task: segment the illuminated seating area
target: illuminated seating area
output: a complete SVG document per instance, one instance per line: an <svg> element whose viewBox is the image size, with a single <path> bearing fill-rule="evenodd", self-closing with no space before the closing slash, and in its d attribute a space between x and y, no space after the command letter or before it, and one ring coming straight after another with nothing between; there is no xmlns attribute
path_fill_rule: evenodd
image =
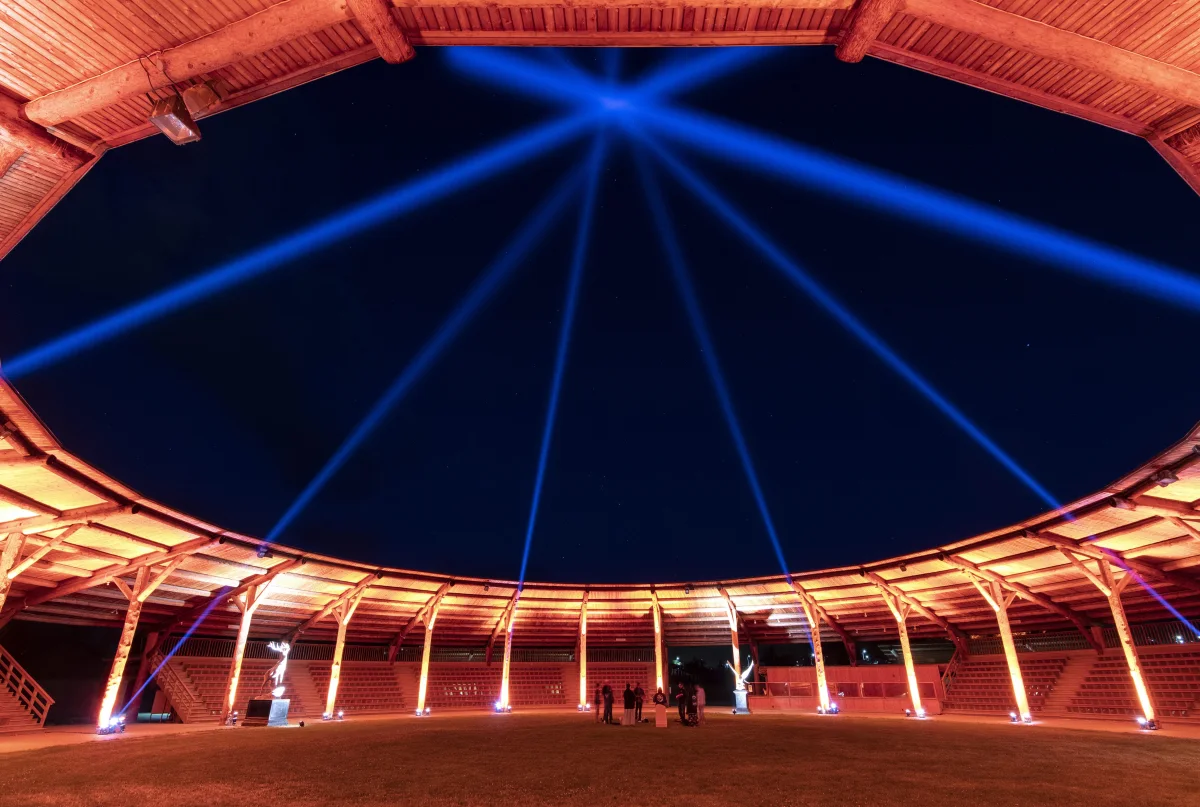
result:
<svg viewBox="0 0 1200 807"><path fill-rule="evenodd" d="M335 707L351 714L374 713L403 713L412 708L409 694L400 682L401 674L397 666L383 662L346 662L342 664ZM325 704L330 680L331 663L313 662L308 664L308 671L321 703Z"/></svg>
<svg viewBox="0 0 1200 807"><path fill-rule="evenodd" d="M519 666L514 664L510 672L510 701L515 706L531 707L548 706L566 706L575 704L578 684L572 687L567 683L572 677L566 665L556 664L536 663ZM574 665L569 665L569 670L575 670Z"/></svg>
<svg viewBox="0 0 1200 807"><path fill-rule="evenodd" d="M430 665L426 705L433 709L461 709L466 708L491 709L499 696L501 681L501 669L499 664L488 666L482 664L459 663L443 665Z"/></svg>
<svg viewBox="0 0 1200 807"><path fill-rule="evenodd" d="M224 714L225 688L228 681L230 662L228 658L177 658L171 660L169 665L178 680L186 686L193 700L186 713L176 706L179 718L184 722L201 722L208 719L217 720ZM247 659L243 661L237 702L235 709L244 715L249 700L261 696L270 697L263 683L275 662L268 660ZM310 706L297 697L296 687L292 686L291 676L294 671L289 669L283 681L291 701L290 714L303 715Z"/></svg>
<svg viewBox="0 0 1200 807"><path fill-rule="evenodd" d="M1005 659L1001 657L974 658L958 665L954 679L949 687L944 709L954 711L1009 713L1015 706L1012 681ZM1066 657L1021 657L1020 665L1031 712L1041 712L1047 697L1053 689L1067 662Z"/></svg>
<svg viewBox="0 0 1200 807"><path fill-rule="evenodd" d="M1139 652L1141 666L1151 698L1160 715L1178 718L1187 718L1197 714L1200 698L1200 651L1180 651ZM1124 657L1118 653L1096 659L1067 706L1067 712L1079 715L1135 716L1140 714L1139 704Z"/></svg>
<svg viewBox="0 0 1200 807"><path fill-rule="evenodd" d="M640 683L647 693L647 701L653 695L656 684L656 677L653 664L641 663L588 663L589 700L597 684L609 684L617 694L618 699L627 682L635 687Z"/></svg>

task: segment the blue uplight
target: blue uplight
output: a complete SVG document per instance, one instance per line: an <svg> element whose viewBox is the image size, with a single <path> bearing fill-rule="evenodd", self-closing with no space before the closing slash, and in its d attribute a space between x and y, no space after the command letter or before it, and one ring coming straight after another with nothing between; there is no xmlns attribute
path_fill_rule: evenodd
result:
<svg viewBox="0 0 1200 807"><path fill-rule="evenodd" d="M295 500L267 535L266 541L275 542L279 537L353 454L366 438L424 374L483 306L499 289L534 246L567 204L570 197L577 189L582 178L580 171L572 171L536 209L511 241L501 250L500 255L472 287L431 338L376 402L367 414Z"/></svg>
<svg viewBox="0 0 1200 807"><path fill-rule="evenodd" d="M367 201L332 216L95 321L18 356L3 365L4 374L13 380L55 363L230 288L408 212L431 203L500 172L511 169L564 143L587 129L595 116L579 114L519 133L418 180L406 182Z"/></svg>
<svg viewBox="0 0 1200 807"><path fill-rule="evenodd" d="M646 195L670 265L672 275L688 316L691 326L744 470L781 569L790 585L792 580L775 527L726 384L707 325L685 263L684 257L659 186L639 149L636 153L638 166Z"/></svg>
<svg viewBox="0 0 1200 807"><path fill-rule="evenodd" d="M518 581L519 585L524 582L544 480L549 450L552 440L561 388L586 260L586 256L598 185L606 147L605 134L598 135L590 156L588 185L579 220L557 350L553 377L542 437L534 488Z"/></svg>
<svg viewBox="0 0 1200 807"><path fill-rule="evenodd" d="M713 156L821 191L846 201L917 222L1079 274L1189 308L1200 309L1200 279L1184 271L1011 214L1001 210L815 149L702 114L672 109L637 106L637 120L650 129Z"/></svg>
<svg viewBox="0 0 1200 807"><path fill-rule="evenodd" d="M719 47L695 57L691 52L680 53L666 65L640 80L630 88L630 97L637 101L647 101L662 100L685 92L766 59L780 52L785 48L757 46L741 47Z"/></svg>
<svg viewBox="0 0 1200 807"><path fill-rule="evenodd" d="M775 266L794 284L807 294L890 367L1008 470L1053 509L1061 509L1055 497L886 344L883 340L868 328L796 263L789 258L715 190L652 140L644 140L684 185L703 201Z"/></svg>

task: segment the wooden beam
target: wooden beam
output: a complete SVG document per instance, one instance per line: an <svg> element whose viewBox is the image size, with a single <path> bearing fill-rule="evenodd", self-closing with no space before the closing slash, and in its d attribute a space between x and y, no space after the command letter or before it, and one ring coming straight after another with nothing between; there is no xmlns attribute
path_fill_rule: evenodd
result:
<svg viewBox="0 0 1200 807"><path fill-rule="evenodd" d="M278 575L297 567L304 562L303 558L294 558L283 561L261 574L253 576L242 581L237 586L216 594L215 597L200 603L181 615L175 620L176 624L188 624L193 622L201 616L206 610L210 612L231 599L235 599L246 591L264 584L272 580Z"/></svg>
<svg viewBox="0 0 1200 807"><path fill-rule="evenodd" d="M1175 526L1182 530L1193 539L1200 542L1200 530L1191 524L1178 517L1171 517L1166 519Z"/></svg>
<svg viewBox="0 0 1200 807"><path fill-rule="evenodd" d="M521 589L517 587L514 591L509 601L496 624L492 632L485 651L485 663L490 666L492 656L495 642L500 633L507 624L509 616L515 605L521 593Z"/></svg>
<svg viewBox="0 0 1200 807"><path fill-rule="evenodd" d="M0 530L22 531L28 534L37 534L78 523L92 523L109 516L129 512L127 508L109 502L62 511L61 516L42 515L19 519L0 523Z"/></svg>
<svg viewBox="0 0 1200 807"><path fill-rule="evenodd" d="M1012 48L1050 59L1195 106L1200 106L1200 75L1166 63L972 0L905 0L904 12L953 30L975 35Z"/></svg>
<svg viewBox="0 0 1200 807"><path fill-rule="evenodd" d="M62 597L113 581L119 575L148 566L170 561L179 556L194 554L217 543L212 538L197 538L179 545L167 551L152 552L122 564L116 564L93 572L91 577L78 579L60 584L52 588L27 595L0 614L0 626L4 625L19 611Z"/></svg>
<svg viewBox="0 0 1200 807"><path fill-rule="evenodd" d="M427 616L431 609L437 606L448 591L451 583L447 582L436 591L425 604L421 606L389 644L387 658L389 662L394 662L397 654L405 638L418 623Z"/></svg>
<svg viewBox="0 0 1200 807"><path fill-rule="evenodd" d="M880 590L893 596L900 602L907 604L911 609L928 620L938 625L946 632L965 658L969 655L968 637L962 630L930 610L909 594L888 582L876 573L871 572L866 575Z"/></svg>
<svg viewBox="0 0 1200 807"><path fill-rule="evenodd" d="M25 153L22 149L5 141L0 138L0 179L2 179L7 173Z"/></svg>
<svg viewBox="0 0 1200 807"><path fill-rule="evenodd" d="M61 517L61 512L37 500L6 487L0 485L0 501L31 512L56 518Z"/></svg>
<svg viewBox="0 0 1200 807"><path fill-rule="evenodd" d="M77 524L66 528L63 532L47 541L44 545L25 558L17 565L8 571L8 576L10 580L15 578L53 550L57 549L78 530L82 528L83 524Z"/></svg>
<svg viewBox="0 0 1200 807"><path fill-rule="evenodd" d="M314 626L340 606L364 592L369 586L372 580L378 579L374 573L368 573L364 578L333 599L323 608L291 632L287 638L289 644L295 643L299 636Z"/></svg>
<svg viewBox="0 0 1200 807"><path fill-rule="evenodd" d="M1071 539L1046 531L1037 532L1027 531L1028 536L1073 553L1115 565L1119 568L1129 568L1143 576L1194 592L1200 592L1200 580L1178 572L1165 571L1156 565L1142 559L1126 558L1119 552L1106 548L1077 543ZM1067 555L1068 559L1075 561L1071 556Z"/></svg>
<svg viewBox="0 0 1200 807"><path fill-rule="evenodd" d="M53 136L43 128L21 117L21 104L0 91L0 140L10 148L19 152L29 152L60 170L73 170L94 156ZM1 177L4 171L0 170Z"/></svg>
<svg viewBox="0 0 1200 807"><path fill-rule="evenodd" d="M844 28L835 51L836 57L841 61L851 63L860 62L888 23L901 8L904 0L858 0L851 12L849 24Z"/></svg>
<svg viewBox="0 0 1200 807"><path fill-rule="evenodd" d="M416 55L414 49L392 11L392 4L386 0L346 0L346 4L353 16L355 21L376 47L384 61L394 64L402 63L411 59Z"/></svg>

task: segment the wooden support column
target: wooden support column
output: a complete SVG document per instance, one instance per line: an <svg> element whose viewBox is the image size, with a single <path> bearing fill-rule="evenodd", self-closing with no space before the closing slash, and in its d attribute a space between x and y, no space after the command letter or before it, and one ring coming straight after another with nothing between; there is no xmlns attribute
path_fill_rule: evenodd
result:
<svg viewBox="0 0 1200 807"><path fill-rule="evenodd" d="M340 678L340 672L344 650L346 635L349 623L363 596L361 592L334 608L332 612L338 624L338 628L331 670L325 710L322 716L326 719L331 719L335 713L336 699Z"/></svg>
<svg viewBox="0 0 1200 807"><path fill-rule="evenodd" d="M970 580L996 615L1007 665L1009 670L1017 712L1023 723L1033 722L1018 656L1007 612L1016 598L1017 593L1006 593L998 582L978 579L976 576L968 574Z"/></svg>
<svg viewBox="0 0 1200 807"><path fill-rule="evenodd" d="M664 663L664 655L663 651L664 637L661 607L655 590L651 588L652 608L652 614L654 623L655 639L655 655L656 685L657 689L664 689L665 683L663 675Z"/></svg>
<svg viewBox="0 0 1200 807"><path fill-rule="evenodd" d="M862 61L869 49L895 14L902 8L902 0L858 0L851 13L849 23L844 29L835 52L837 58L842 61L852 63Z"/></svg>
<svg viewBox="0 0 1200 807"><path fill-rule="evenodd" d="M882 586L878 586L881 595L896 621L903 654L913 710L917 717L925 717L925 711L922 706L911 650L907 629L906 621L912 609L911 605L892 593Z"/></svg>
<svg viewBox="0 0 1200 807"><path fill-rule="evenodd" d="M579 703L580 709L585 711L589 708L590 700L587 683L587 608L589 593L585 591L582 599L580 615L577 658L579 665Z"/></svg>
<svg viewBox="0 0 1200 807"><path fill-rule="evenodd" d="M355 21L376 47L383 59L392 64L402 63L415 57L415 50L402 29L392 11L392 3L387 0L346 0L346 5L354 17Z"/></svg>
<svg viewBox="0 0 1200 807"><path fill-rule="evenodd" d="M19 102L0 92L0 147L15 153L17 157L26 152L33 154L49 162L60 171L73 170L94 157L90 154L53 136L43 128L21 117Z"/></svg>
<svg viewBox="0 0 1200 807"><path fill-rule="evenodd" d="M511 709L510 696L509 692L512 642L513 636L513 629L515 621L520 590L518 588L510 605L506 629L500 696L498 700L498 710L507 711Z"/></svg>
<svg viewBox="0 0 1200 807"><path fill-rule="evenodd" d="M113 578L112 582L127 598L128 606L124 623L113 662L103 695L97 723L98 727L106 728L112 718L143 605L149 597L169 576L182 561L180 557L157 569L145 566L138 569L132 588L119 578Z"/></svg>
<svg viewBox="0 0 1200 807"><path fill-rule="evenodd" d="M740 681L741 677L740 654L740 649L738 631L738 613L731 597L723 587L718 587L719 592L725 600L726 610L731 632L731 643L733 655L733 669L736 681Z"/></svg>
<svg viewBox="0 0 1200 807"><path fill-rule="evenodd" d="M831 703L827 683L821 636L821 624L815 601L812 597L797 586L794 586L799 598L810 628L811 641L814 653L819 702L819 714L831 714Z"/></svg>
<svg viewBox="0 0 1200 807"><path fill-rule="evenodd" d="M241 610L242 615L226 687L225 715L220 720L226 723L235 710L238 686L245 647L248 640L253 616L269 589L275 578L271 578L262 583L253 583L247 586L245 591L231 600Z"/></svg>
<svg viewBox="0 0 1200 807"><path fill-rule="evenodd" d="M890 583L876 573L868 573L864 575L873 582L880 591L890 594L896 601L905 603L911 611L936 624L946 631L948 637L955 645L960 656L965 660L969 658L969 641L967 635L960 629L921 604L915 597Z"/></svg>
<svg viewBox="0 0 1200 807"><path fill-rule="evenodd" d="M1096 560L1098 574L1088 567L1087 563L1069 550L1059 547L1062 554L1087 577L1108 600L1117 634L1146 723L1148 728L1157 728L1155 710L1146 686L1128 622L1121 599L1121 595L1134 576L1124 569L1114 573L1112 565L1104 560Z"/></svg>
<svg viewBox="0 0 1200 807"><path fill-rule="evenodd" d="M417 707L416 711L418 715L425 714L425 703L427 694L428 674L431 655L434 626L440 606L440 598L432 604L425 619L426 626L420 674Z"/></svg>
<svg viewBox="0 0 1200 807"><path fill-rule="evenodd" d="M26 538L21 532L8 534L3 549L0 553L0 611L3 611L4 605L16 574L10 574L18 562Z"/></svg>

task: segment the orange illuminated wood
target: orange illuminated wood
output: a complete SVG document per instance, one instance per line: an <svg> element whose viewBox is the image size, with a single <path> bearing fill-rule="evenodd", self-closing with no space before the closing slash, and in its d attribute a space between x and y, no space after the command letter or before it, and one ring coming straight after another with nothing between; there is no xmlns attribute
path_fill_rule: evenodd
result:
<svg viewBox="0 0 1200 807"><path fill-rule="evenodd" d="M896 621L906 672L910 697L914 713L919 717L925 716L919 691L907 628L907 619L910 613L915 607L913 603L904 599L896 591L877 580L876 585L887 607Z"/></svg>
<svg viewBox="0 0 1200 807"><path fill-rule="evenodd" d="M12 533L6 537L3 549L0 553L0 613L2 613L15 574L10 576L9 573L15 566L24 546L25 536L20 533Z"/></svg>
<svg viewBox="0 0 1200 807"><path fill-rule="evenodd" d="M724 587L718 587L719 592L724 600L726 615L729 621L733 659L732 664L735 681L739 681L741 677L741 670L740 651L738 633L738 614L736 606Z"/></svg>
<svg viewBox="0 0 1200 807"><path fill-rule="evenodd" d="M664 690L665 683L664 678L664 640L662 618L662 612L656 591L651 588L652 614L654 624L656 685L656 690ZM581 692L581 699L586 698L585 694Z"/></svg>
<svg viewBox="0 0 1200 807"><path fill-rule="evenodd" d="M371 583L378 578L373 574L368 574L358 582L339 595L315 614L290 633L287 638L288 643L295 643L301 634L313 627L323 619L334 613L336 609L365 592Z"/></svg>
<svg viewBox="0 0 1200 807"><path fill-rule="evenodd" d="M441 601L441 596L436 596L425 614L425 632L420 672L417 705L416 711L419 716L425 714L425 706L428 687L428 675L431 656L434 629Z"/></svg>
<svg viewBox="0 0 1200 807"><path fill-rule="evenodd" d="M585 591L583 595L580 609L579 630L577 646L577 657L579 665L579 704L581 709L586 709L590 701L587 684L587 608L589 593ZM659 675L661 680L661 664Z"/></svg>
<svg viewBox="0 0 1200 807"><path fill-rule="evenodd" d="M50 539L46 543L24 558L16 565L7 571L7 575L10 580L15 578L50 553L61 546L77 531L82 528L83 524L76 524L65 529L58 535ZM2 610L2 598L0 598L0 610Z"/></svg>
<svg viewBox="0 0 1200 807"><path fill-rule="evenodd" d="M964 659L969 657L968 637L963 631L926 607L913 597L884 579L874 572L866 575L877 587L909 605L911 610L940 626L948 635Z"/></svg>
<svg viewBox="0 0 1200 807"><path fill-rule="evenodd" d="M392 4L385 0L346 0L346 4L360 28L366 33L385 61L396 64L411 60L415 55L415 51L392 11Z"/></svg>
<svg viewBox="0 0 1200 807"><path fill-rule="evenodd" d="M248 584L244 591L230 600L242 611L242 613L225 690L226 694L225 711L219 721L227 722L235 711L241 668L254 614L277 577L273 575L259 583Z"/></svg>
<svg viewBox="0 0 1200 807"><path fill-rule="evenodd" d="M1200 592L1200 580L1175 572L1167 571L1155 564L1142 559L1125 559L1122 554L1110 549L1078 543L1066 537L1045 531L1028 533L1038 539L1064 550L1106 562L1117 562L1153 580L1171 584L1193 592Z"/></svg>
<svg viewBox="0 0 1200 807"><path fill-rule="evenodd" d="M1122 593L1134 577L1131 573L1119 570L1115 572L1108 561L1102 559L1096 561L1096 571L1094 575L1089 569L1088 576L1108 601L1118 637L1137 696L1142 708L1145 720L1152 722L1157 718L1145 683L1129 624L1121 598Z"/></svg>
<svg viewBox="0 0 1200 807"><path fill-rule="evenodd" d="M360 587L353 595L340 601L331 611L338 624L325 709L323 715L326 719L330 719L334 716L336 709L336 700L340 679L340 674L346 639L346 635L349 624L363 597L363 591Z"/></svg>
<svg viewBox="0 0 1200 807"><path fill-rule="evenodd" d="M902 6L904 0L858 0L853 9L849 26L843 31L835 52L839 60L852 63L861 61L884 28Z"/></svg>
<svg viewBox="0 0 1200 807"><path fill-rule="evenodd" d="M0 144L19 153L29 152L48 162L61 170L71 170L91 159L92 155L56 138L41 127L22 118L20 104L0 91ZM0 170L0 175L4 175L4 170Z"/></svg>
<svg viewBox="0 0 1200 807"><path fill-rule="evenodd" d="M819 705L822 714L829 714L831 705L826 677L824 656L820 633L821 628L819 615L814 598L797 585L795 589L808 622L810 639L813 650L817 682Z"/></svg>

